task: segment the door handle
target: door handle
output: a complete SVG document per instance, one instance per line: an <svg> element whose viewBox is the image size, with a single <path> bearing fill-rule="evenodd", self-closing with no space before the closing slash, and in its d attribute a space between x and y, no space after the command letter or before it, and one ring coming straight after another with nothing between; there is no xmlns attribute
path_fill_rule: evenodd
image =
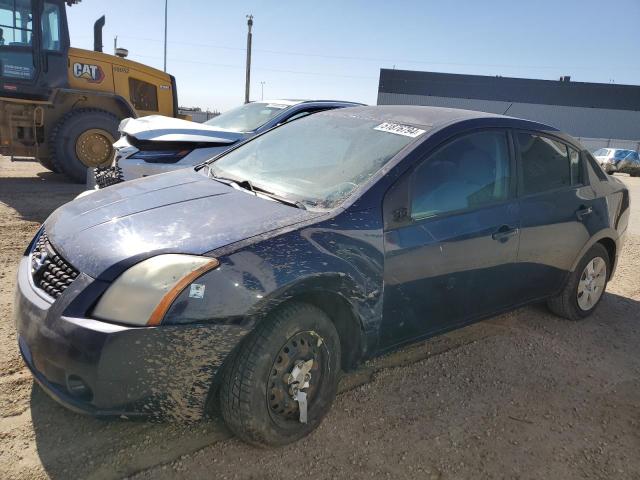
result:
<svg viewBox="0 0 640 480"><path fill-rule="evenodd" d="M577 219L581 221L586 216L592 213L594 208L590 207L582 206L581 207L580 209L576 211L576 215Z"/></svg>
<svg viewBox="0 0 640 480"><path fill-rule="evenodd" d="M503 243L507 241L512 237L517 235L519 232L519 228L511 227L507 225L502 225L497 231L492 234L492 239L499 241Z"/></svg>

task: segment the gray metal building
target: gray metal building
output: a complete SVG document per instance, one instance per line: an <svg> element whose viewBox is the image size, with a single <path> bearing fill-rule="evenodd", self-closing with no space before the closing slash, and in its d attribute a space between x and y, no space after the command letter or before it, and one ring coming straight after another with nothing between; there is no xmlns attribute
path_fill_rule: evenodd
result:
<svg viewBox="0 0 640 480"><path fill-rule="evenodd" d="M608 146L640 150L640 86L573 82L566 76L557 81L413 71L389 69L380 69L378 105L426 105L468 109L508 115L537 121L554 126L580 139L585 146L592 149Z"/></svg>

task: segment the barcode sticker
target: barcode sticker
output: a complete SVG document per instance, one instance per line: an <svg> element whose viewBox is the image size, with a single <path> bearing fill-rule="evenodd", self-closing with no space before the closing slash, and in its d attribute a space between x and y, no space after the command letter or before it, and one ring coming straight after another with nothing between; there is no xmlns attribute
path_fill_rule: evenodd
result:
<svg viewBox="0 0 640 480"><path fill-rule="evenodd" d="M374 130L382 131L399 135L415 138L426 132L425 130L407 125L399 124L390 122L386 122L374 127Z"/></svg>

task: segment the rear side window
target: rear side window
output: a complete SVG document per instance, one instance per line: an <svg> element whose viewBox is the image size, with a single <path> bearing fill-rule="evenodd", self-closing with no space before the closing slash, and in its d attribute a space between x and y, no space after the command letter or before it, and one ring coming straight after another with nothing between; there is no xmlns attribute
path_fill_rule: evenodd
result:
<svg viewBox="0 0 640 480"><path fill-rule="evenodd" d="M516 135L520 153L522 168L522 181L523 191L525 195L543 192L571 186L572 182L571 162L569 158L567 146L561 142L539 135L521 132Z"/></svg>
<svg viewBox="0 0 640 480"><path fill-rule="evenodd" d="M154 111L158 111L158 106L157 89L155 85L130 77L129 81L130 99L132 103L137 110Z"/></svg>
<svg viewBox="0 0 640 480"><path fill-rule="evenodd" d="M470 134L459 138L446 145L419 165L413 173L411 184L411 218L418 219L455 211L478 207L507 199L509 195L510 173L509 152L506 133L501 131L489 131Z"/></svg>
<svg viewBox="0 0 640 480"><path fill-rule="evenodd" d="M599 180L603 181L607 181L607 175L595 159L590 153L585 151L583 154L587 160L591 168L599 179Z"/></svg>
<svg viewBox="0 0 640 480"><path fill-rule="evenodd" d="M571 180L572 185L580 185L585 183L583 177L583 171L581 157L578 151L568 146L570 160Z"/></svg>

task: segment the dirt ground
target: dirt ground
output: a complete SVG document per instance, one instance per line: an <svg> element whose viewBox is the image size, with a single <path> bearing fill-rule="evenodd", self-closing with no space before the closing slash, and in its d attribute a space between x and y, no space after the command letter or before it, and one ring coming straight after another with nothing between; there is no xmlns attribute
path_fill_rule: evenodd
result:
<svg viewBox="0 0 640 480"><path fill-rule="evenodd" d="M134 478L138 479L177 478L405 478L436 479L481 478L640 479L640 204L640 178L621 177L632 191L632 222L617 273L595 315L578 324L555 318L542 306L527 307L433 339L371 362L344 378L332 412L314 434L292 446L276 449L255 449L233 439L218 418L191 426L123 420L98 420L65 411L35 386L18 353L11 315L16 264L40 223L58 206L71 199L82 189L32 163L12 163L0 156L0 478Z"/></svg>

